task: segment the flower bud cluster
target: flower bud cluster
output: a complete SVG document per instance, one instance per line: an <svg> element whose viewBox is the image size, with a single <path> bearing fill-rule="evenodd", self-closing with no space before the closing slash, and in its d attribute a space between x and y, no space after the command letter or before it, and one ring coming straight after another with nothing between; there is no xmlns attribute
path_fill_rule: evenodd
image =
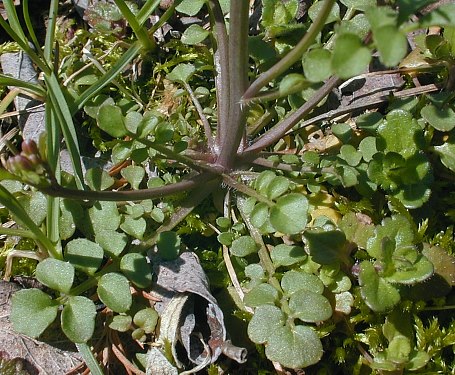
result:
<svg viewBox="0 0 455 375"><path fill-rule="evenodd" d="M41 157L36 143L32 140L27 140L22 142L22 149L21 153L9 158L6 162L6 168L13 174L21 178L24 183L40 188L52 186L53 176L47 163Z"/></svg>

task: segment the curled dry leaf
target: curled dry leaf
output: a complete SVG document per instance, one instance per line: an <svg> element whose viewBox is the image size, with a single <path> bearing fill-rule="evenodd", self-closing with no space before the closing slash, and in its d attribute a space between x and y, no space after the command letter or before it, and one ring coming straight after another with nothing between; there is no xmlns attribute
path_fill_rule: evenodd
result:
<svg viewBox="0 0 455 375"><path fill-rule="evenodd" d="M191 372L197 371L216 361L222 353L239 362L244 362L246 358L246 349L236 347L225 337L227 336L222 312L209 290L208 281L196 255L191 252L183 252L179 257L171 261L162 261L153 255L154 272L157 277L153 290L160 301L156 303L155 308L161 318L158 337L154 348L148 352L147 374L168 374L169 369L163 372L164 366L157 366L158 360L163 361L163 354L172 352L172 359L179 368L183 368L183 362L191 362L196 366ZM187 355L187 359L180 358L177 353L177 346L182 346Z"/></svg>

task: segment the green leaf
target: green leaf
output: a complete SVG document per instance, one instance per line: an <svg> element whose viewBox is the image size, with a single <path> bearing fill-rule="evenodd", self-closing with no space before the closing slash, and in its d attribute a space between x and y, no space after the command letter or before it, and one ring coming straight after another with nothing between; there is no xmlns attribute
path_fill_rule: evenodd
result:
<svg viewBox="0 0 455 375"><path fill-rule="evenodd" d="M313 4L308 10L308 14L311 20L314 22L319 16L321 8L324 6L324 2L328 0L321 0L314 3ZM335 22L340 20L340 9L338 4L334 3L328 16L325 22L325 24Z"/></svg>
<svg viewBox="0 0 455 375"><path fill-rule="evenodd" d="M140 309L134 316L133 319L134 324L143 329L145 334L149 334L154 332L156 326L159 318L159 316L155 309L151 308Z"/></svg>
<svg viewBox="0 0 455 375"><path fill-rule="evenodd" d="M160 233L157 240L158 253L161 258L165 260L173 260L177 258L180 252L181 241L179 236L175 232L171 231L166 231Z"/></svg>
<svg viewBox="0 0 455 375"><path fill-rule="evenodd" d="M348 241L356 244L360 248L365 249L369 238L373 237L374 233L375 227L371 222L371 218L370 218L364 214L358 213L350 212L344 216L339 224L339 228L343 231Z"/></svg>
<svg viewBox="0 0 455 375"><path fill-rule="evenodd" d="M184 0L180 2L180 3L176 8L177 11L181 13L185 14L189 16L195 16L202 8L205 2L205 0Z"/></svg>
<svg viewBox="0 0 455 375"><path fill-rule="evenodd" d="M58 309L58 304L53 301L49 295L38 289L33 288L31 289L25 289L15 292L12 298L12 308L10 318L14 328L18 332L33 338L40 336L44 331L56 318Z"/></svg>
<svg viewBox="0 0 455 375"><path fill-rule="evenodd" d="M139 166L133 166L131 165L124 168L121 171L121 175L130 183L131 187L135 190L139 189L139 186L142 181L143 180L145 175L145 171L143 167Z"/></svg>
<svg viewBox="0 0 455 375"><path fill-rule="evenodd" d="M276 205L273 206L270 211L270 222L276 230L286 234L294 234L298 233L304 229L307 223L308 205L308 201L305 196L297 193L291 193L277 199Z"/></svg>
<svg viewBox="0 0 455 375"><path fill-rule="evenodd" d="M359 150L362 155L363 160L367 162L371 161L373 157L373 155L377 153L376 141L376 137L372 137L370 136L365 138L363 138L358 147Z"/></svg>
<svg viewBox="0 0 455 375"><path fill-rule="evenodd" d="M260 228L265 224L269 216L269 211L268 206L267 204L263 202L258 202L254 207L251 213L250 218L251 222L253 226L259 229Z"/></svg>
<svg viewBox="0 0 455 375"><path fill-rule="evenodd" d="M183 83L187 83L192 75L194 74L196 70L193 64L179 64L168 74L166 78L172 81L182 82Z"/></svg>
<svg viewBox="0 0 455 375"><path fill-rule="evenodd" d="M363 261L360 265L359 281L362 298L364 299L366 304L375 312L384 312L392 309L400 300L400 295L397 289L379 276L376 271L373 264L368 261Z"/></svg>
<svg viewBox="0 0 455 375"><path fill-rule="evenodd" d="M394 273L384 278L391 283L397 283L409 285L424 281L431 277L434 271L433 265L426 257L419 253L412 247L406 247L401 249L397 249L392 256L395 268Z"/></svg>
<svg viewBox="0 0 455 375"><path fill-rule="evenodd" d="M310 366L320 361L323 354L323 350L321 342L318 336L314 330L307 326L301 325L291 327L287 326L277 328L273 336L269 338L265 351L266 356L269 360L279 362L282 366L292 368L301 368Z"/></svg>
<svg viewBox="0 0 455 375"><path fill-rule="evenodd" d="M106 254L112 257L118 257L124 249L128 242L128 237L125 233L121 233L111 230L101 230L96 233L95 239L97 243L103 248Z"/></svg>
<svg viewBox="0 0 455 375"><path fill-rule="evenodd" d="M174 131L173 127L170 123L166 122L162 122L157 125L155 132L156 141L160 143L164 143L168 142L172 140L174 135Z"/></svg>
<svg viewBox="0 0 455 375"><path fill-rule="evenodd" d="M455 26L455 4L451 3L447 3L449 4L444 4L435 9L423 16L419 18L419 22L414 26L417 28L425 28L433 26L443 27L446 26Z"/></svg>
<svg viewBox="0 0 455 375"><path fill-rule="evenodd" d="M72 296L64 306L61 317L61 326L64 333L72 342L79 343L85 343L92 337L95 327L96 308L94 303L88 298L81 296Z"/></svg>
<svg viewBox="0 0 455 375"><path fill-rule="evenodd" d="M97 271L101 264L103 259L104 253L102 247L96 243L88 240L84 238L78 238L71 241L67 243L64 255L66 261L70 262L75 268L79 269L88 274L93 274Z"/></svg>
<svg viewBox="0 0 455 375"><path fill-rule="evenodd" d="M60 199L60 209L61 213L58 224L60 237L63 241L64 240L71 238L75 232L77 223L84 218L85 213L79 203L73 200L65 199Z"/></svg>
<svg viewBox="0 0 455 375"><path fill-rule="evenodd" d="M51 258L46 258L37 265L35 273L37 280L43 284L53 289L64 293L68 293L72 286L74 279L74 267L69 263L59 260Z"/></svg>
<svg viewBox="0 0 455 375"><path fill-rule="evenodd" d="M285 96L290 95L299 91L309 86L308 82L302 74L296 73L290 73L285 76L280 82L279 87L279 96Z"/></svg>
<svg viewBox="0 0 455 375"><path fill-rule="evenodd" d="M248 325L248 337L254 342L258 344L264 344L276 333L277 329L281 327L285 324L286 318L283 312L277 307L273 305L262 305L257 307L253 316Z"/></svg>
<svg viewBox="0 0 455 375"><path fill-rule="evenodd" d="M270 254L272 261L277 268L283 266L290 266L294 264L298 263L306 259L307 255L303 247L293 245L279 244L271 250Z"/></svg>
<svg viewBox="0 0 455 375"><path fill-rule="evenodd" d="M385 65L390 67L398 65L407 53L408 42L405 34L404 34L394 25L386 25L373 30L373 38L379 53L381 62Z"/></svg>
<svg viewBox="0 0 455 375"><path fill-rule="evenodd" d="M102 302L108 307L115 312L122 313L127 311L131 307L132 301L132 297L129 283L126 277L118 273L108 273L100 277L98 283L97 294Z"/></svg>
<svg viewBox="0 0 455 375"><path fill-rule="evenodd" d="M363 73L370 62L371 56L370 50L364 46L361 40L356 34L344 33L337 37L333 51L332 58L332 68L339 77L346 79L354 76Z"/></svg>
<svg viewBox="0 0 455 375"><path fill-rule="evenodd" d="M32 192L28 195L24 195L17 198L20 204L21 204L25 211L35 223L37 225L41 225L47 215L47 200L45 196L41 192L37 191L36 192Z"/></svg>
<svg viewBox="0 0 455 375"><path fill-rule="evenodd" d="M105 105L100 107L97 116L97 123L100 128L101 129L113 137L117 138L121 138L128 134L128 132L125 126L122 111L119 106L111 105Z"/></svg>
<svg viewBox="0 0 455 375"><path fill-rule="evenodd" d="M345 123L337 123L332 125L332 133L344 143L348 143L352 137L353 131L350 125Z"/></svg>
<svg viewBox="0 0 455 375"><path fill-rule="evenodd" d="M328 49L318 48L309 51L308 53L304 55L302 63L306 79L312 82L321 82L332 76L331 53Z"/></svg>
<svg viewBox="0 0 455 375"><path fill-rule="evenodd" d="M255 287L245 294L244 301L245 305L252 307L258 307L263 305L269 304L273 306L278 299L278 291L274 287L267 283L262 283L255 286Z"/></svg>
<svg viewBox="0 0 455 375"><path fill-rule="evenodd" d="M124 119L124 124L129 133L136 134L140 123L141 123L143 118L141 114L137 112L133 111L127 113Z"/></svg>
<svg viewBox="0 0 455 375"><path fill-rule="evenodd" d="M126 215L125 214L123 223L119 227L126 233L137 239L142 239L146 229L146 225L147 225L145 220L143 217L135 218L130 215Z"/></svg>
<svg viewBox="0 0 455 375"><path fill-rule="evenodd" d="M151 267L147 261L146 257L138 253L128 253L121 258L120 265L120 269L125 276L139 288L145 288L150 286L152 282L152 271Z"/></svg>
<svg viewBox="0 0 455 375"><path fill-rule="evenodd" d="M340 149L340 153L339 157L346 161L350 166L357 166L360 162L362 158L362 154L353 146L349 144L347 145L342 145Z"/></svg>
<svg viewBox="0 0 455 375"><path fill-rule="evenodd" d="M266 192L269 185L274 178L276 178L276 174L270 170L266 170L266 171L261 172L259 176L255 179L254 186L257 191L266 196Z"/></svg>
<svg viewBox="0 0 455 375"><path fill-rule="evenodd" d="M131 329L132 321L132 320L131 316L127 315L115 315L112 319L112 320L109 324L109 328L121 332L126 332Z"/></svg>
<svg viewBox="0 0 455 375"><path fill-rule="evenodd" d="M120 216L115 202L99 201L94 204L89 210L89 214L95 235L99 232L105 230L110 230L115 231L119 227L120 223Z"/></svg>
<svg viewBox="0 0 455 375"><path fill-rule="evenodd" d="M415 233L412 225L407 218L401 215L395 215L390 218L389 217L384 219L381 225L376 227L374 237L371 237L367 242L367 250L369 255L374 258L378 259L382 259L382 249L383 239L387 238L393 241L396 248L403 247L414 244Z"/></svg>
<svg viewBox="0 0 455 375"><path fill-rule="evenodd" d="M232 255L239 257L244 257L249 255L250 254L257 252L258 248L258 246L254 240L251 236L241 236L233 241L231 245L230 251Z"/></svg>
<svg viewBox="0 0 455 375"><path fill-rule="evenodd" d="M194 45L200 43L209 36L210 32L210 31L204 29L200 26L196 24L192 24L184 31L181 37L181 42L188 45Z"/></svg>
<svg viewBox="0 0 455 375"><path fill-rule="evenodd" d="M440 157L442 164L447 168L454 172L455 172L455 143L453 143L453 137L449 137L449 138L444 144L436 146L434 146L434 150L436 154Z"/></svg>
<svg viewBox="0 0 455 375"><path fill-rule="evenodd" d="M394 152L399 154L406 159L418 152L423 145L423 134L422 129L417 122L408 111L398 109L392 111L387 115L385 120L380 124L377 131L381 139L378 140L378 149Z"/></svg>
<svg viewBox="0 0 455 375"><path fill-rule="evenodd" d="M330 264L345 260L346 255L344 251L346 240L344 233L338 230L330 230L326 231L316 228L314 229L310 229L304 232L304 237L307 243L310 255L314 261L320 264Z"/></svg>
<svg viewBox="0 0 455 375"><path fill-rule="evenodd" d="M92 168L87 171L85 177L87 184L92 190L96 190L101 191L106 189L110 187L114 184L115 180L105 171L100 168Z"/></svg>
<svg viewBox="0 0 455 375"><path fill-rule="evenodd" d="M288 190L290 184L288 179L285 177L281 176L277 176L272 179L269 183L267 187L266 192L267 197L271 200L274 200L283 194Z"/></svg>
<svg viewBox="0 0 455 375"><path fill-rule="evenodd" d="M285 25L291 23L295 21L295 17L298 9L298 0L293 0L285 2L272 0L263 0L263 9L262 22L263 26L267 28L272 27L278 25Z"/></svg>
<svg viewBox="0 0 455 375"><path fill-rule="evenodd" d="M298 291L304 290L305 291L311 291L320 294L324 291L324 286L320 279L316 276L312 274L307 273L303 271L290 270L285 273L281 281L281 286L284 292L289 296Z"/></svg>
<svg viewBox="0 0 455 375"><path fill-rule="evenodd" d="M377 4L376 0L341 0L341 4L342 2L346 7L362 11L364 11L370 7L371 6L376 6Z"/></svg>
<svg viewBox="0 0 455 375"><path fill-rule="evenodd" d="M312 322L314 323L323 321L329 319L332 314L332 308L327 298L322 295L309 290L300 290L290 295L289 306L293 317L297 318L305 322Z"/></svg>
<svg viewBox="0 0 455 375"><path fill-rule="evenodd" d="M455 111L451 108L445 105L443 108L439 108L434 105L430 104L421 109L421 116L433 127L437 130L445 132L452 130L455 126Z"/></svg>

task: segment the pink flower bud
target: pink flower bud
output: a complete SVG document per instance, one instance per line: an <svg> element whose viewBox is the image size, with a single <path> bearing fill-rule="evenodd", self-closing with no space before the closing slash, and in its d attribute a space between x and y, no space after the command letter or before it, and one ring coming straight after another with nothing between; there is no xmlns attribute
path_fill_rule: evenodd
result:
<svg viewBox="0 0 455 375"><path fill-rule="evenodd" d="M25 155L29 156L30 155L39 155L38 147L37 146L34 140L26 140L22 142L22 151Z"/></svg>

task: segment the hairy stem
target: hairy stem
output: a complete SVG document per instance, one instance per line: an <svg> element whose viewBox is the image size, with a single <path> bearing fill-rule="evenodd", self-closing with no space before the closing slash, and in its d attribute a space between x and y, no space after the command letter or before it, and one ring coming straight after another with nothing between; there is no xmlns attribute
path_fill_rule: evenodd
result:
<svg viewBox="0 0 455 375"><path fill-rule="evenodd" d="M44 193L53 196L71 199L84 200L107 201L138 201L148 199L160 198L182 192L202 187L217 176L207 173L202 173L176 183L155 188L126 191L85 191L65 188L60 185L54 185L40 190Z"/></svg>
<svg viewBox="0 0 455 375"><path fill-rule="evenodd" d="M337 77L333 76L301 107L276 125L259 138L250 146L245 149L244 154L247 154L257 152L271 145L277 141L289 130L314 109L318 103L332 91L332 89L338 85L340 81Z"/></svg>
<svg viewBox="0 0 455 375"><path fill-rule="evenodd" d="M313 44L316 37L322 29L335 1L336 0L325 0L316 20L312 24L300 42L284 57L272 67L260 75L251 85L242 97L243 102L251 100L260 90L270 82L289 69L295 62L299 60L309 47Z"/></svg>
<svg viewBox="0 0 455 375"><path fill-rule="evenodd" d="M229 74L229 62L228 55L229 43L224 16L218 0L208 0L208 7L215 33L214 33L216 40L216 49L214 55L214 64L216 72L215 82L217 93L217 114L218 119L216 140L216 144L219 145L221 139L224 139L227 135L228 130L229 112L230 83Z"/></svg>
<svg viewBox="0 0 455 375"><path fill-rule="evenodd" d="M204 199L208 197L217 186L219 186L219 179L214 179L204 184L204 188L197 189L196 191L183 200L179 202L178 207L179 207L169 219L166 223L162 224L149 239L145 240L142 244L148 247L148 248L155 245L158 239L159 234L166 231L169 231L176 227L186 216L192 212L194 208L198 206Z"/></svg>
<svg viewBox="0 0 455 375"><path fill-rule="evenodd" d="M230 10L229 60L230 94L229 116L228 129L230 131L225 134L224 138L220 139L221 145L221 149L217 161L223 168L228 170L233 167L238 148L241 140L245 132L245 112L240 102L240 100L246 89L248 84L248 29L249 1L241 0L232 0Z"/></svg>

